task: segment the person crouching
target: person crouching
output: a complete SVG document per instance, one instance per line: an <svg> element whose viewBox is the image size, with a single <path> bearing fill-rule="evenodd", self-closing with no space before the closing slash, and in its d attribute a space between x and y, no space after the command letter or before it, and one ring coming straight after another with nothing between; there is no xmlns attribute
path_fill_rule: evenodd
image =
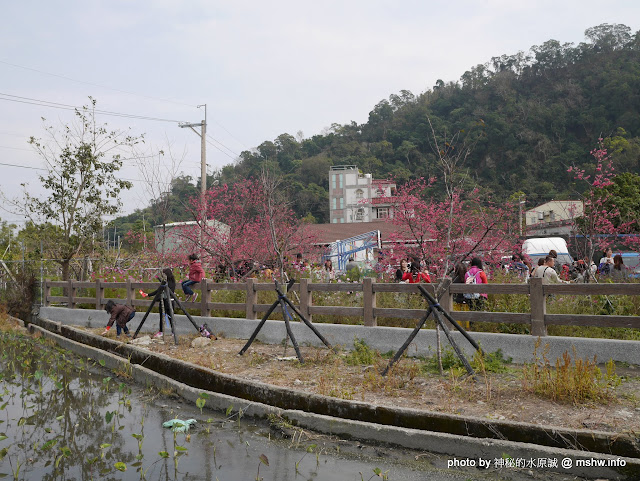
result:
<svg viewBox="0 0 640 481"><path fill-rule="evenodd" d="M110 314L110 318L104 332L100 335L106 335L115 321L116 323L116 334L118 338L123 330L127 338L129 335L129 330L126 324L135 316L135 311L133 307L121 304L117 304L110 300L105 304L105 311Z"/></svg>

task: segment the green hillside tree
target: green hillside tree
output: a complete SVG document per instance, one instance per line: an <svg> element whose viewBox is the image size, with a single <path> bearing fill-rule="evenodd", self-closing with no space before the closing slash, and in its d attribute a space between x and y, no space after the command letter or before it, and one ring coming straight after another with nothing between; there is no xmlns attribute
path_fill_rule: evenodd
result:
<svg viewBox="0 0 640 481"><path fill-rule="evenodd" d="M117 214L121 206L120 196L121 190L131 188L131 182L118 178L117 174L122 166L121 154L143 140L141 136L132 136L126 131L108 129L107 125L98 123L96 119L96 101L90 97L90 105L75 110L75 120L58 128L50 125L44 120L47 137L44 141L31 136L30 143L46 163L47 174L38 177L47 194L42 197L35 196L25 187L24 207L25 215L35 223L46 222L55 225L57 229L48 231L52 234L43 239L45 252L61 265L63 280L68 280L71 262L93 238L101 234L104 216Z"/></svg>

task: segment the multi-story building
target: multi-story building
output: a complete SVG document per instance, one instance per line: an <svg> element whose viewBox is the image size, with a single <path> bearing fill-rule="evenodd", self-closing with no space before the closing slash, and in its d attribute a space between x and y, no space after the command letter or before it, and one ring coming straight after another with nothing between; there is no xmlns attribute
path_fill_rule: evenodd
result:
<svg viewBox="0 0 640 481"><path fill-rule="evenodd" d="M370 222L377 220L393 217L393 204L396 194L396 183L386 180L374 180L371 174L362 174L355 165L331 166L329 173L329 181L330 223L339 223Z"/></svg>
<svg viewBox="0 0 640 481"><path fill-rule="evenodd" d="M538 206L525 212L526 230L528 235L568 235L572 233L572 229L575 219L582 216L584 207L582 201L569 200L567 201L556 201L554 200Z"/></svg>

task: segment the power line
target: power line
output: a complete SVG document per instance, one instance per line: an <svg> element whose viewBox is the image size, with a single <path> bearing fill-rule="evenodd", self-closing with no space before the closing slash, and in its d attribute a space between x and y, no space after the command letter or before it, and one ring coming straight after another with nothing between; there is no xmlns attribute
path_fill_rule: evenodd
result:
<svg viewBox="0 0 640 481"><path fill-rule="evenodd" d="M128 158L119 158L118 160L122 161L135 160L151 158L155 158L158 154L154 155L149 155L139 156ZM1 146L0 144L0 148L10 149L15 150L19 150L23 151L34 152L34 150L32 149L23 148L6 146Z"/></svg>
<svg viewBox="0 0 640 481"><path fill-rule="evenodd" d="M15 164L6 163L0 162L0 165L13 167L22 168L28 169L39 170L47 171L47 169L35 167L21 165Z"/></svg>
<svg viewBox="0 0 640 481"><path fill-rule="evenodd" d="M23 165L15 164L0 162L0 166L5 166L19 168L34 170L44 171L49 172L50 170L45 168L39 167L35 167ZM142 182L144 183L148 181L145 179L138 179L120 178L120 180L124 180L132 182ZM123 160L136 160L133 158L129 159L120 159ZM191 162L194 163L200 163L198 162ZM150 157L152 156L147 156Z"/></svg>
<svg viewBox="0 0 640 481"><path fill-rule="evenodd" d="M15 147L7 146L0 146L0 148L16 150L28 151L32 152L32 150L31 149Z"/></svg>
<svg viewBox="0 0 640 481"><path fill-rule="evenodd" d="M0 162L0 165L5 166L20 168L27 169L45 171L49 172L50 170L49 169L29 166L14 164ZM132 182L146 182L145 180L141 179L134 179L122 178L119 180L124 180Z"/></svg>
<svg viewBox="0 0 640 481"><path fill-rule="evenodd" d="M211 135L207 134L207 137L211 140L215 142L224 148L232 154L236 156L239 156L239 154L228 147L218 140L212 137Z"/></svg>
<svg viewBox="0 0 640 481"><path fill-rule="evenodd" d="M75 79L61 75L43 71L37 69L16 64L0 60L0 63L14 67L35 72L42 74L51 76L74 82L106 89L144 98L190 107L194 107L196 106L171 100L144 95L129 91L110 87L103 85Z"/></svg>
<svg viewBox="0 0 640 481"><path fill-rule="evenodd" d="M82 84L93 86L110 90L144 98L193 108L196 105L187 104L182 102L145 95L134 92L85 81L74 79L73 78L45 71L0 60L0 63L14 67L19 68L62 79ZM234 139L246 148L248 148L241 140L236 137L227 129L217 121L213 120L214 124L215 123Z"/></svg>
<svg viewBox="0 0 640 481"><path fill-rule="evenodd" d="M236 159L225 151L220 148L219 147L208 140L207 139L207 143L216 149L224 154L231 159L235 161Z"/></svg>
<svg viewBox="0 0 640 481"><path fill-rule="evenodd" d="M81 108L76 106L54 102L26 97L17 96L0 92L0 96L9 97L11 98L4 98L0 97L1 100L40 106L65 110L81 110ZM175 123L182 123L182 121L170 119L166 119L146 116L109 111L98 109L93 109L95 113L112 116L127 118Z"/></svg>
<svg viewBox="0 0 640 481"><path fill-rule="evenodd" d="M215 123L221 128L234 139L242 145L245 149L249 149L241 140L236 137L220 123L214 120L213 119L214 123Z"/></svg>

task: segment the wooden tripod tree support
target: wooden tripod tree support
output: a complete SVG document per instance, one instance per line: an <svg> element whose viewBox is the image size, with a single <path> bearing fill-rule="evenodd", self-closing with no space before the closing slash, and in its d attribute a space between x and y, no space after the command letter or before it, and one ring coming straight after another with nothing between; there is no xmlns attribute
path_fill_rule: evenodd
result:
<svg viewBox="0 0 640 481"><path fill-rule="evenodd" d="M256 328L243 348L239 351L239 355L243 355L253 342L273 311L280 305L282 310L287 336L290 338L296 352L297 357L300 363L304 362L299 347L291 329L290 322L293 318L291 315L287 306L296 314L329 349L333 349L331 345L309 320L301 313L282 291L277 280L274 280L275 285L275 289L278 295L278 299L272 304ZM287 284L287 291L289 291L295 282L295 279L291 279Z"/></svg>
<svg viewBox="0 0 640 481"><path fill-rule="evenodd" d="M429 306L425 314L420 320L406 341L381 373L382 376L386 375L391 367L399 360L432 313L434 315L437 325L441 327L450 344L470 375L477 381L475 373L469 362L464 355L451 335L450 329L443 320L441 314L462 334L477 351L482 352L479 346L466 330L445 311L434 297L422 286L418 284L418 288L423 296L427 299Z"/></svg>

